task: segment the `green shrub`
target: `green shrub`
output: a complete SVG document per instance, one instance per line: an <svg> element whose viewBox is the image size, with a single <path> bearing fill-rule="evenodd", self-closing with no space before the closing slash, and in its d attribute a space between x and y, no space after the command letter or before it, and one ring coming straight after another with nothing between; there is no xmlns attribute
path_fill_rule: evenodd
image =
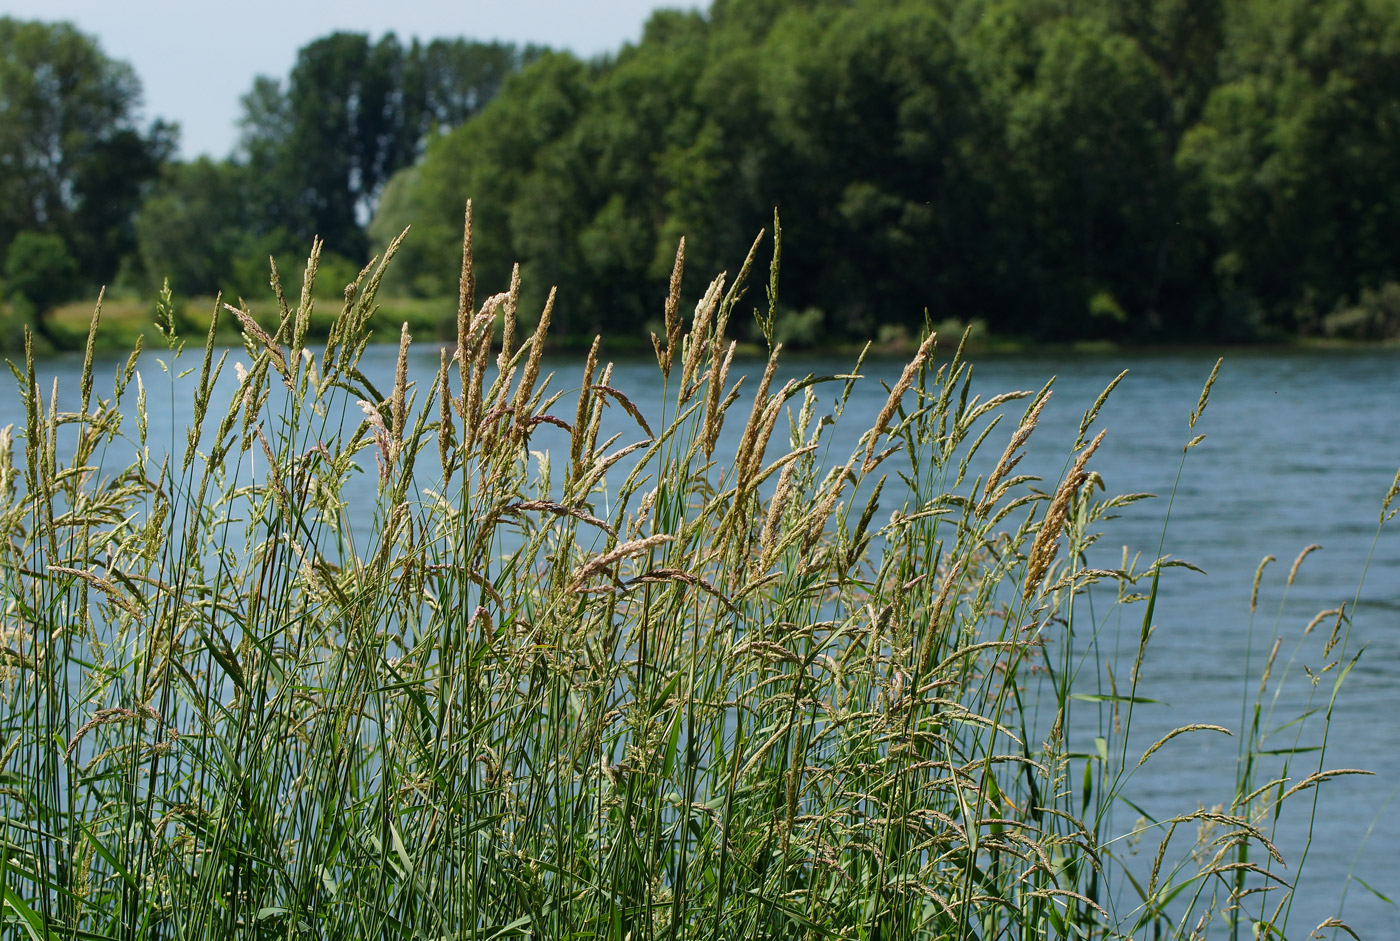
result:
<svg viewBox="0 0 1400 941"><path fill-rule="evenodd" d="M789 309L779 310L774 327L774 339L793 349L809 348L819 343L824 336L825 313L821 309L814 307L809 307L800 311Z"/></svg>
<svg viewBox="0 0 1400 941"><path fill-rule="evenodd" d="M25 231L15 235L6 252L4 272L11 300L35 316L42 316L57 304L74 297L78 272L77 263L64 240L56 234Z"/></svg>
<svg viewBox="0 0 1400 941"><path fill-rule="evenodd" d="M1387 282L1378 289L1366 288L1362 290L1359 301L1354 305L1345 301L1322 320L1322 332L1326 337L1363 341L1390 340L1400 336L1400 285L1395 282Z"/></svg>

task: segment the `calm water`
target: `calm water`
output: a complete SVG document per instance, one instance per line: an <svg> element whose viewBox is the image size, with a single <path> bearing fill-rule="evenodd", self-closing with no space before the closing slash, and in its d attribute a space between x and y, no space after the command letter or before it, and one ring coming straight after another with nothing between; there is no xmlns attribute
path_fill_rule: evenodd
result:
<svg viewBox="0 0 1400 941"><path fill-rule="evenodd" d="M1174 568L1165 573L1141 693L1162 701L1134 714L1141 749L1171 728L1200 721L1240 729L1242 701L1252 695L1277 622L1284 640L1276 675L1312 614L1354 599L1374 536L1381 502L1400 461L1400 352L1230 355L1197 430L1208 437L1187 457L1162 551L1202 567L1207 575ZM1396 911L1350 877L1353 873L1390 898L1400 899L1400 679L1400 524L1398 519L1378 542L1359 595L1350 650L1364 651L1343 690L1327 745L1327 767L1367 767L1377 776L1342 778L1321 789L1318 822L1290 924L1299 937L1332 913L1345 892L1344 915L1363 937L1388 938ZM1120 369L1131 370L1100 415L1109 435L1094 461L1110 492L1171 493L1189 417L1215 357L1207 354L1113 355L1069 360L1021 356L978 360L973 388L985 396L1015 388L1036 389L1054 374L1055 392L1020 469L1054 481L1060 474L1083 412ZM1177 739L1158 754L1127 790L1147 811L1164 816L1230 801L1237 740L1200 733ZM1150 558L1158 549L1166 500L1137 503L1107 527L1096 564L1116 566L1124 544ZM894 381L902 362L870 362L831 453L847 455L886 395L876 380ZM170 387L154 357L141 360L151 405L151 441L182 441L189 396L158 393ZM654 415L658 391L654 362L618 366L612 382ZM1292 864L1306 840L1306 802L1296 797L1280 821L1281 845ZM80 362L57 357L41 364L45 397L54 377L60 380L60 407L71 406ZM1256 565L1268 553L1280 559L1266 572L1250 655L1249 596ZM394 349L377 347L366 355L365 372L378 383L392 384ZM1280 616L1279 598L1292 558L1311 542L1324 546L1305 561ZM792 359L789 375L843 373L849 361ZM1325 625L1305 641L1293 669L1320 668ZM425 389L437 365L437 350L426 346L415 352L415 374ZM24 423L14 394L0 394L0 425ZM557 389L575 382L581 364L556 361ZM1302 700L1279 701L1274 725L1298 716ZM1006 421L986 446L994 459L1012 427ZM103 362L96 392L103 395L118 360ZM635 428L619 409L610 411L616 430L634 436ZM372 507L373 473L354 481ZM1147 837L1138 851L1149 866L1156 838ZM1316 766L1312 754L1292 773L1296 781ZM1277 748L1293 744L1291 731L1270 739ZM1113 822L1120 831L1133 823L1128 811ZM1134 631L1142 615L1136 607L1126 623ZM1315 704L1326 707L1327 674ZM1129 657L1135 637L1123 638ZM726 430L738 434L741 417Z"/></svg>

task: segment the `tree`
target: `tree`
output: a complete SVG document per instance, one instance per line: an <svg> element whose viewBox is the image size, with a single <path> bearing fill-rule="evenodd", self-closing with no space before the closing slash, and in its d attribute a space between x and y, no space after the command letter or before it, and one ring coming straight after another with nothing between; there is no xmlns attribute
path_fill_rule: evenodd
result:
<svg viewBox="0 0 1400 941"><path fill-rule="evenodd" d="M141 261L148 278L148 287L154 292L167 278L172 289L182 295L212 294L230 285L235 261L250 235L258 230L258 220L252 218L247 192L248 172L236 164L201 158L192 162L168 166L134 218Z"/></svg>
<svg viewBox="0 0 1400 941"><path fill-rule="evenodd" d="M243 113L239 121L240 135L233 162L245 169L243 190L253 217L250 221L255 229L263 231L279 226L291 226L303 232L307 239L317 234L302 212L299 189L300 172L296 164L296 155L291 148L294 125L290 104L279 80L265 76L257 76L249 92L241 100Z"/></svg>
<svg viewBox="0 0 1400 941"><path fill-rule="evenodd" d="M75 199L68 229L75 254L87 267L85 273L103 283L109 283L123 259L139 253L134 218L145 196L175 153L175 135L171 126L157 121L150 136L144 137L133 129L118 130L93 145L76 164L72 188Z"/></svg>
<svg viewBox="0 0 1400 941"><path fill-rule="evenodd" d="M529 44L523 50L511 44L497 42L483 43L460 39L436 39L421 48L415 43L412 53L422 74L425 120L422 131L444 133L475 115L498 94L505 80L521 68L537 60L546 50Z"/></svg>
<svg viewBox="0 0 1400 941"><path fill-rule="evenodd" d="M1035 76L1011 98L1006 134L1015 172L1012 183L1014 213L1024 219L1027 239L1019 256L1029 278L1030 324L1035 333L1074 336L1120 330L1113 322L1155 314L1160 305L1164 240L1171 235L1172 152L1166 131L1172 104L1161 74L1132 39L1106 31L1099 22L1061 17L1037 30Z"/></svg>
<svg viewBox="0 0 1400 941"><path fill-rule="evenodd" d="M1113 31L1131 38L1156 65L1170 88L1174 111L1173 128L1177 136L1198 119L1206 98L1218 81L1219 60L1225 41L1225 0L1103 0L1106 8L1103 22Z"/></svg>
<svg viewBox="0 0 1400 941"><path fill-rule="evenodd" d="M827 328L860 338L886 322L983 318L996 333L1065 339L1093 336L1135 340L1249 336L1258 327L1306 328L1344 297L1376 297L1388 282L1400 283L1400 252L1386 231L1400 188L1400 0L757 0L715 0L708 14L665 11L652 17L639 44L595 63L548 55L502 84L500 96L452 132L433 138L419 167L399 176L375 226L379 242L414 224L403 258L408 290L449 294L462 202L473 197L481 282L502 285L517 260L540 295L557 283L569 303L554 312L561 331L635 330L656 314L677 238L686 236L689 269L734 271L754 234L779 210L784 224L783 302L824 311Z"/></svg>
<svg viewBox="0 0 1400 941"><path fill-rule="evenodd" d="M99 283L110 279L135 242L129 219L145 188L174 149L175 128L159 122L143 132L137 125L142 88L129 65L106 58L97 43L68 24L28 22L0 17L0 251L22 231L56 234L72 248L83 277Z"/></svg>
<svg viewBox="0 0 1400 941"><path fill-rule="evenodd" d="M278 84L261 78L245 103L243 148L253 172L275 183L269 208L273 219L305 238L319 234L331 249L358 258L367 248L361 226L371 213L375 199L393 171L412 161L417 149L423 103L422 87L393 33L373 45L364 34L336 33L301 48L283 98Z"/></svg>
<svg viewBox="0 0 1400 941"><path fill-rule="evenodd" d="M719 221L723 214L744 218L748 241L780 209L784 228L784 302L827 312L830 329L849 336L871 336L880 322L918 322L926 308L939 317L980 317L988 298L989 208L994 202L983 169L991 129L965 56L944 14L932 4L865 0L854 3L727 3L715 5L710 61L718 63L698 81L699 108L707 126L689 149L704 172L678 173L667 199L692 220L707 213L711 220L701 231L721 233L732 259L739 239ZM665 163L683 172L683 160Z"/></svg>
<svg viewBox="0 0 1400 941"><path fill-rule="evenodd" d="M1317 328L1317 319L1348 298L1400 279L1400 254L1393 237L1393 207L1400 203L1400 8L1390 0L1342 0L1324 5L1297 0L1255 0L1238 8L1223 70L1226 81L1211 92L1200 123L1185 135L1176 163L1202 201L1216 239L1215 271L1224 312L1247 329L1263 328L1290 332Z"/></svg>
<svg viewBox="0 0 1400 941"><path fill-rule="evenodd" d="M44 315L55 305L71 298L74 294L74 283L77 272L77 263L61 237L55 234L26 231L17 234L11 241L5 254L4 275L10 297L44 338L52 340Z"/></svg>
<svg viewBox="0 0 1400 941"><path fill-rule="evenodd" d="M239 157L251 170L249 195L273 227L281 227L306 240L320 234L330 249L357 259L367 255L364 227L374 213L383 189L395 172L416 162L427 139L471 117L496 95L505 77L540 54L534 46L521 51L508 44L444 40L404 47L391 32L374 43L366 34L338 32L302 47L286 84L261 76L245 99Z"/></svg>
<svg viewBox="0 0 1400 941"><path fill-rule="evenodd" d="M578 222L570 178L589 173L585 167L569 160L564 141L574 129L589 94L587 65L567 53L550 53L508 81L501 94L476 117L453 132L431 140L422 163L408 180L412 192L396 194L382 221L374 225L381 239L411 223L415 227L404 247L400 260L423 278L415 286L428 293L447 294L456 290L455 259L460 249L463 204L474 197L475 251L479 284L505 286L513 263L540 260L558 266L568 247L563 241ZM552 272L525 281L528 290L547 290ZM552 157L545 152L552 145L559 148ZM533 305L542 298L527 297L526 303Z"/></svg>

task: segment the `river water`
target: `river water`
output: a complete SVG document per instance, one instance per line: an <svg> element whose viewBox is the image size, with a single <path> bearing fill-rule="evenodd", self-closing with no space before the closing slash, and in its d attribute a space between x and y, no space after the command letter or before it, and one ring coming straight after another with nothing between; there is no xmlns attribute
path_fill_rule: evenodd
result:
<svg viewBox="0 0 1400 941"><path fill-rule="evenodd" d="M1054 481L1061 473L1084 411L1119 370L1130 372L1103 408L1098 424L1109 433L1093 462L1111 492L1150 491L1162 498L1132 505L1108 526L1096 564L1117 565L1124 544L1148 560L1158 552L1199 565L1206 575L1178 567L1165 572L1140 693L1161 702L1140 708L1133 720L1144 743L1188 722L1219 724L1239 732L1245 699L1252 701L1276 629L1282 640L1275 676L1292 655L1303 628L1317 611L1356 601L1348 650L1361 655L1343 686L1327 741L1326 768L1366 768L1376 774L1340 778L1324 786L1289 928L1299 937L1338 909L1363 938L1388 938L1398 912L1378 895L1400 898L1400 519L1375 539L1382 501L1400 462L1400 351L1228 353L1208 406L1194 432L1186 423L1216 356L1198 353L981 357L975 360L973 390L986 396L1016 388L1035 390L1055 375L1054 393L1019 470ZM1142 809L1165 816L1231 800L1238 739L1200 733L1172 741L1127 789ZM848 455L886 396L878 381L894 382L903 361L868 361L831 451ZM140 361L150 403L152 442L183 442L188 396L160 397L170 385L149 353ZM1316 673L1325 666L1321 637L1332 629L1328 621L1299 646L1286 693L1264 725L1281 726L1307 708L1304 665ZM611 381L653 416L659 393L655 363L618 364ZM1277 833L1292 867L1309 838L1306 795L1287 804ZM59 379L60 408L73 406L80 360L60 356L39 363L41 389ZM365 356L363 370L384 388L392 383L395 348L374 347ZM848 372L850 361L792 358L784 370L794 376ZM425 391L438 362L436 347L414 348L413 374ZM1324 547L1307 557L1283 605L1280 601L1289 567L1300 550L1314 542ZM1280 560L1266 570L1251 630L1250 595L1256 567L1266 554ZM1163 522L1185 442L1199 432L1207 438L1187 455L1164 534ZM0 392L0 426L24 423L16 395ZM557 389L576 385L581 363L556 360ZM1289 773L1296 782L1317 767L1317 753L1301 755ZM104 394L120 359L99 362L97 394ZM1324 674L1311 705L1325 709L1333 673ZM373 473L355 480L367 499L350 504L373 507ZM1296 727L1268 737L1266 747L1294 746ZM992 458L999 454L1012 425L1004 424L986 446ZM636 434L623 412L611 410L617 429ZM1139 851L1149 862L1157 840L1148 835ZM1319 745L1318 729L1304 732L1301 745ZM737 435L743 422L736 418L726 432ZM1118 829L1133 824L1126 812Z"/></svg>

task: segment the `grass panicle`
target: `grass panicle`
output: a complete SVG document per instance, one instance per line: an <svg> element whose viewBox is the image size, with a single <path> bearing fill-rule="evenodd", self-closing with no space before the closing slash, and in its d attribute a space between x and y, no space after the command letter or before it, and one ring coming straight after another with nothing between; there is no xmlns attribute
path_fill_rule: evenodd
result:
<svg viewBox="0 0 1400 941"><path fill-rule="evenodd" d="M618 388L595 340L573 393L554 392L543 362L555 293L527 339L516 345L520 278L479 300L467 202L455 337L419 386L405 322L391 386L382 392L360 369L379 283L399 240L357 277L320 356L305 350L319 241L294 309L271 278L283 319L274 334L242 304L225 304L246 335L228 380L212 325L197 369L170 369L168 400L195 404L182 461L150 437L147 410L165 401L138 350L117 373L111 396L95 395L91 343L71 413L61 388L44 397L31 343L17 377L25 421L0 430L0 790L6 841L0 864L5 930L18 937L275 938L933 939L1199 937L1212 930L1282 936L1299 872L1283 867L1275 826L1282 803L1311 807L1320 786L1344 774L1298 736L1328 717L1347 664L1351 605L1332 607L1289 642L1278 624L1258 683L1246 687L1236 791L1157 820L1140 813L1130 785L1192 737L1226 730L1198 722L1144 740L1134 715L1163 561L1092 567L1100 527L1135 494L1108 495L1089 463L1105 436L1090 429L1119 376L1086 413L1060 485L1044 494L1020 465L1050 388L975 397L962 347L938 364L930 331L873 415L850 409L864 358L847 375L790 377L775 341L750 401L741 405L742 359L725 333L759 244L733 282L716 277L686 320L679 311L685 243L678 245L655 351L663 402ZM1278 721L1278 689L1300 680L1321 699L1312 723ZM832 443L836 422L865 429L849 455ZM1246 616L1273 590L1261 564ZM774 248L766 323L776 312L778 251ZM1110 654L1123 636L1132 680ZM1194 435L1215 372L1188 422ZM568 436L563 472L550 461ZM1284 593L1314 547L1298 555Z"/></svg>

